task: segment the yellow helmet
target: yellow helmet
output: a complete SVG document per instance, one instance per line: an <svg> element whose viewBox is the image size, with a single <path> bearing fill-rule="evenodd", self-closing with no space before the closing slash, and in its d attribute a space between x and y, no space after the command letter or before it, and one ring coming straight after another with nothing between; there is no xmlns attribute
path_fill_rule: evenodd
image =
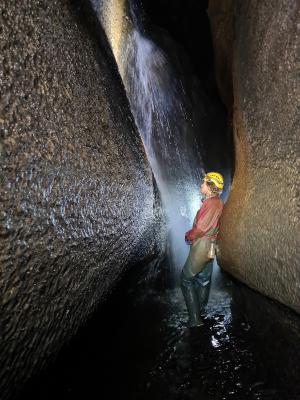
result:
<svg viewBox="0 0 300 400"><path fill-rule="evenodd" d="M209 182L211 182L215 184L217 188L222 189L223 189L224 184L224 180L222 175L216 172L208 172L204 177L204 181Z"/></svg>

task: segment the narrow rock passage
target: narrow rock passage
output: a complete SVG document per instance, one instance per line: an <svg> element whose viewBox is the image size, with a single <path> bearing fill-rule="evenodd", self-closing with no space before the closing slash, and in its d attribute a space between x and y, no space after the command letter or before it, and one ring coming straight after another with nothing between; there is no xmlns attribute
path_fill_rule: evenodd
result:
<svg viewBox="0 0 300 400"><path fill-rule="evenodd" d="M151 281L152 272L157 269L157 265L143 267L130 273L118 288L112 301L96 314L61 353L55 363L40 376L31 381L19 399L58 399L91 398L106 399L119 398L132 400L137 399L189 399L216 400L220 399L295 400L299 398L300 389L297 382L291 377L290 381L280 382L276 377L275 370L279 368L272 360L266 366L264 356L253 334L253 327L247 319L247 314L242 314L241 299L235 304L236 300L233 294L238 284L234 282L214 264L213 282L204 327L190 329L186 327L187 315L183 299L179 288L162 289L164 276L163 265L160 275L161 280ZM293 351L293 347L299 349L299 343L292 343L286 340L284 352ZM148 279L145 278L145 268L148 268ZM299 369L299 362L293 366Z"/></svg>

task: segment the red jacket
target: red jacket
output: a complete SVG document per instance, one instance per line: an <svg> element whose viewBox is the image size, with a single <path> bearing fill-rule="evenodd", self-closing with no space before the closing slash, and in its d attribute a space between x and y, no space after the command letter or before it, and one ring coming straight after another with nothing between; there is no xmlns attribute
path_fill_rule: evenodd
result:
<svg viewBox="0 0 300 400"><path fill-rule="evenodd" d="M198 238L212 239L216 239L219 229L219 221L223 208L223 203L219 196L214 196L208 198L204 200L202 206L198 211L195 217L193 224L193 228L187 232L186 231L185 238L190 241L193 241Z"/></svg>

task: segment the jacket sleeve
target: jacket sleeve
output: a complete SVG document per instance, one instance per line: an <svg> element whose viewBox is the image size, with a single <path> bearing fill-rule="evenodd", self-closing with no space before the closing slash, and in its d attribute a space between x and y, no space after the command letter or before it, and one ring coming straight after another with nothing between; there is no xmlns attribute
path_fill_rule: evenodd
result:
<svg viewBox="0 0 300 400"><path fill-rule="evenodd" d="M194 221L193 228L187 232L186 231L185 238L188 240L192 241L196 239L204 236L214 225L220 216L220 208L215 206L211 204L204 203L200 210L198 211Z"/></svg>

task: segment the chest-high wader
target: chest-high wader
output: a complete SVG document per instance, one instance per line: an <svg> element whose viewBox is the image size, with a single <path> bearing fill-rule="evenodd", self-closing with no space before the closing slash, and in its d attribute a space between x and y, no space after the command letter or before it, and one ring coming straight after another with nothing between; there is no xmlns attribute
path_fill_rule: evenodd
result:
<svg viewBox="0 0 300 400"><path fill-rule="evenodd" d="M218 228L213 228L206 234L207 238L197 238L190 247L189 254L182 271L181 278L181 287L188 311L191 326L199 326L203 324L201 317L201 314L208 301L210 289L214 258L210 257L211 244L215 245L216 241L215 237L218 231Z"/></svg>

